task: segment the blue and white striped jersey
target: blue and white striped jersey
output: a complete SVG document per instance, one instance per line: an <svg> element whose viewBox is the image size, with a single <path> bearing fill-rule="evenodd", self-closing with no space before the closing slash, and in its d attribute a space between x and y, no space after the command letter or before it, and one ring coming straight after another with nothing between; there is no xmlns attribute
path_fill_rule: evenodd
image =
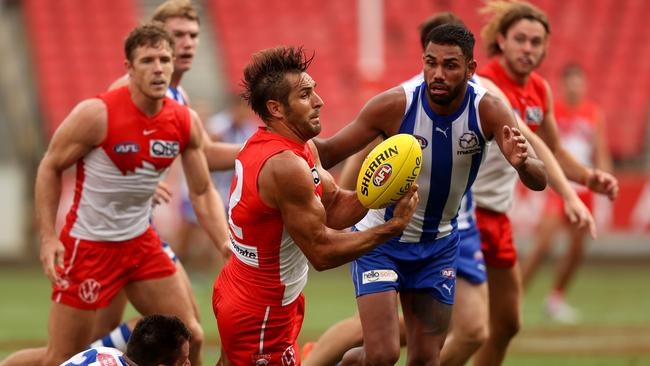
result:
<svg viewBox="0 0 650 366"><path fill-rule="evenodd" d="M63 363L59 366L129 366L123 357L123 353L117 349L105 347L94 347L79 353Z"/></svg>
<svg viewBox="0 0 650 366"><path fill-rule="evenodd" d="M169 86L166 93L166 96L176 101L180 104L183 105L187 105L187 102L184 97L182 91L181 87L175 88L171 86Z"/></svg>
<svg viewBox="0 0 650 366"><path fill-rule="evenodd" d="M406 108L398 133L408 133L414 135L421 144L423 155L422 167L418 180L420 201L411 221L398 240L404 243L429 242L446 236L458 229L457 217L462 198L469 190L475 179L489 143L482 132L478 108L480 101L486 92L485 88L473 83L468 83L467 91L459 109L450 115L444 116L437 115L428 104L426 94L426 85L421 78L414 78L402 84L407 99ZM356 225L360 231L384 223L392 217L394 206L390 206L386 209L372 210Z"/></svg>

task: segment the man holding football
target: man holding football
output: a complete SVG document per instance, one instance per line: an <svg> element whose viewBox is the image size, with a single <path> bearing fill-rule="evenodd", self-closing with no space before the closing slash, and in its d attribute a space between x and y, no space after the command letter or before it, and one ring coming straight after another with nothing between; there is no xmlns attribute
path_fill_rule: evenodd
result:
<svg viewBox="0 0 650 366"><path fill-rule="evenodd" d="M411 221L402 233L352 263L351 269L363 331L364 346L347 351L341 365L356 364L393 365L400 356L400 344L396 294L399 293L405 320L408 363L439 363L439 355L446 336L454 297L457 251L459 239L456 217L463 196L471 187L490 141L495 140L504 157L517 171L522 182L532 190L542 190L546 185L546 173L543 165L528 148L527 141L515 127L517 123L505 104L478 85L468 83L476 68L476 62L473 58L474 36L465 27L457 25L439 26L428 35L423 60L424 80L412 80L371 98L354 120L332 138L315 142L325 168L329 168L359 150L379 136L392 136L398 133L410 133L420 141L423 152L422 170L416 183L420 186L420 203ZM367 230L382 224L394 216L394 206L385 209L369 211L365 218L354 227L358 230ZM363 281L364 275L374 271L384 272L383 281Z"/></svg>

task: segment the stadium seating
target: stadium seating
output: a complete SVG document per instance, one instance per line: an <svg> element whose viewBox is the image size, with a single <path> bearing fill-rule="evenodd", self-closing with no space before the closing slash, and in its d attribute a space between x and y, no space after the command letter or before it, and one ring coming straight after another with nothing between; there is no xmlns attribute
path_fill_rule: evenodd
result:
<svg viewBox="0 0 650 366"><path fill-rule="evenodd" d="M417 25L430 14L448 9L461 16L477 36L484 19L476 10L480 2L475 0L408 0L385 0L385 72L376 81L364 80L357 68L357 10L355 1L333 0L323 2L280 0L265 0L263 7L257 0L206 0L213 22L214 30L220 45L231 84L238 85L242 75L242 69L254 51L281 44L304 45L307 49L316 51L316 58L310 71L318 83L318 90L327 105L323 110L326 135L334 132L352 118L370 95L410 77L421 67ZM568 62L578 62L586 68L591 85L590 94L605 110L610 143L614 156L620 159L632 158L643 152L650 95L650 46L650 28L645 23L650 12L650 2L642 0L580 0L570 1L548 0L531 1L547 12L551 21L552 33L548 55L540 71L556 90L562 66ZM479 38L475 52L480 64L486 62L482 43Z"/></svg>
<svg viewBox="0 0 650 366"><path fill-rule="evenodd" d="M238 85L242 76L241 70L256 50L282 44L301 45L317 54L310 71L318 82L318 90L327 105L323 110L324 134L329 135L349 121L370 96L414 75L421 68L417 24L433 12L450 10L458 14L477 35L485 19L477 12L477 0L409 0L384 0L385 47L385 71L371 80L363 76L358 69L357 2L338 0L322 2L282 0L267 0L263 6L257 0L205 0L219 47L231 88ZM551 44L548 55L540 71L557 91L560 71L566 62L579 62L585 67L591 83L591 96L604 107L608 123L608 137L615 157L621 159L633 158L644 150L650 94L650 47L640 46L650 44L650 27L646 26L646 15L650 13L650 2L642 0L578 0L572 1L538 0L533 2L549 13L552 26ZM27 0L23 2L25 16L39 88L42 109L50 133L77 101L103 91L110 82L123 73L122 61L122 40L138 18L138 3L128 0L49 1L45 0ZM481 40L477 37L476 57L480 64L486 61ZM73 73L84 77L69 77Z"/></svg>
<svg viewBox="0 0 650 366"><path fill-rule="evenodd" d="M51 134L76 103L85 98L91 97L107 89L111 82L125 73L123 65L123 40L138 20L137 3L130 0L86 0L82 1L70 0L24 0L23 5L25 21L31 48L31 55L37 77L41 110L47 124L47 135Z"/></svg>

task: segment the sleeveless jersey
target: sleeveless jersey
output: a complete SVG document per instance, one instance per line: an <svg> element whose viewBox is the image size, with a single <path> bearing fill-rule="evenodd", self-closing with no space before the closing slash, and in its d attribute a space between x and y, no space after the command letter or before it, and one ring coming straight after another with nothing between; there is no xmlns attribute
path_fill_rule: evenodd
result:
<svg viewBox="0 0 650 366"><path fill-rule="evenodd" d="M94 347L79 353L63 363L59 366L129 366L123 357L123 353L117 349L105 347Z"/></svg>
<svg viewBox="0 0 650 366"><path fill-rule="evenodd" d="M107 110L107 128L105 140L77 162L75 191L72 205L68 213L64 230L76 238L93 241L123 241L139 236L147 230L150 219L152 196L161 178L175 158L184 150L189 140L191 123L189 110L168 98L163 99L163 108L153 117L148 117L133 103L127 85L97 96L105 103Z"/></svg>
<svg viewBox="0 0 650 366"><path fill-rule="evenodd" d="M560 140L563 147L568 151L582 164L590 167L594 165L593 157L594 155L594 142L596 138L596 133L601 114L600 110L596 104L588 100L584 100L575 106L571 106L560 100L556 100L554 104L554 110L559 133ZM582 185L572 183L572 186L578 191L588 191L588 189Z"/></svg>
<svg viewBox="0 0 650 366"><path fill-rule="evenodd" d="M515 113L521 117L534 132L542 123L547 112L547 94L544 79L538 74L533 72L524 86L519 85L507 75L497 58L495 59L479 71L479 75L491 80L500 88L507 97L513 108ZM515 170L507 161L499 149L495 147L488 152L486 162L480 171L473 187L473 195L476 206L498 212L507 212L512 205L514 185L517 179L517 174Z"/></svg>
<svg viewBox="0 0 650 366"><path fill-rule="evenodd" d="M229 220L231 244L233 255L222 271L218 283L228 294L246 302L270 306L288 305L298 298L307 281L308 262L303 253L286 231L280 211L265 204L260 197L258 189L258 175L265 162L271 157L283 151L290 151L305 161L311 169L314 180L314 194L320 198L323 193L312 152L308 145L303 145L274 133L269 132L265 127L261 127L248 140L235 161L235 177L232 182L229 205Z"/></svg>
<svg viewBox="0 0 650 366"><path fill-rule="evenodd" d="M480 101L486 92L485 88L469 82L463 101L457 111L447 116L436 115L428 103L426 93L426 83L421 80L413 79L401 84L407 98L406 109L398 133L408 133L414 135L420 143L423 153L422 167L418 179L420 201L411 221L399 238L400 242L407 243L428 242L447 236L457 229L457 216L462 197L472 185L483 160L487 142L482 131L478 108ZM379 210L371 210L356 226L360 231L376 226L391 219L395 205Z"/></svg>

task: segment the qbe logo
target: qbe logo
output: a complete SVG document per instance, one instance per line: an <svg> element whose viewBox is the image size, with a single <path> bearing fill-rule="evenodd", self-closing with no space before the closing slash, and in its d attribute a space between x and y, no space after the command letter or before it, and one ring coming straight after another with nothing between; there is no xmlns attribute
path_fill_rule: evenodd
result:
<svg viewBox="0 0 650 366"><path fill-rule="evenodd" d="M373 176L373 184L378 187L380 187L384 185L389 179L392 174L392 167L390 164L386 163L378 167Z"/></svg>
<svg viewBox="0 0 650 366"><path fill-rule="evenodd" d="M177 141L155 140L150 140L150 156L158 158L174 158L178 155L180 151L179 142Z"/></svg>

